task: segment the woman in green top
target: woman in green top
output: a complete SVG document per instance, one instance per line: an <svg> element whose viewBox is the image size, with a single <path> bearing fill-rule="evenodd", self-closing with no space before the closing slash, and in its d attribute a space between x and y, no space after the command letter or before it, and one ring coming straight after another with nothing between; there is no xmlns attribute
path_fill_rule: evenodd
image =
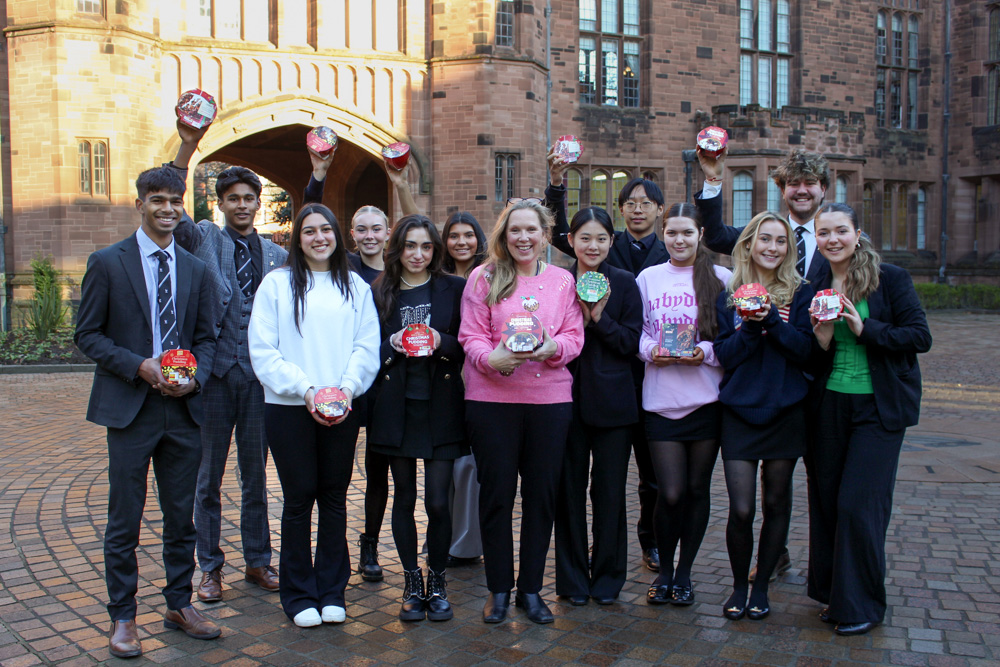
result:
<svg viewBox="0 0 1000 667"><path fill-rule="evenodd" d="M815 386L817 413L806 459L809 482L810 537L808 596L828 606L819 616L824 622L833 623L838 635L864 634L882 621L886 610L885 573L885 538L889 522L899 454L906 428L918 423L921 383L916 354L929 350L932 337L909 275L901 268L882 263L870 240L861 233L855 211L844 204L823 204L814 219L818 251L830 262L830 272L817 283L816 290L832 288L841 294L845 309L837 322L820 322L812 318L818 361Z"/></svg>

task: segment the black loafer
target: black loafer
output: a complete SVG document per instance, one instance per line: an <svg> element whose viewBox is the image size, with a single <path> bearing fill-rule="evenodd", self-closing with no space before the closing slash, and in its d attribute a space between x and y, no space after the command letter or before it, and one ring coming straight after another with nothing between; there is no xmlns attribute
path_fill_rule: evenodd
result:
<svg viewBox="0 0 1000 667"><path fill-rule="evenodd" d="M483 621L486 623L499 623L505 620L508 611L510 600L510 592L494 593L491 592L485 604L483 611Z"/></svg>
<svg viewBox="0 0 1000 667"><path fill-rule="evenodd" d="M745 592L741 594L734 592L727 601L723 608L723 616L729 620L734 621L742 619L746 615L747 600Z"/></svg>
<svg viewBox="0 0 1000 667"><path fill-rule="evenodd" d="M766 605L762 607L756 606L751 607L746 610L746 616L751 620L761 620L767 617L770 612L770 607Z"/></svg>
<svg viewBox="0 0 1000 667"><path fill-rule="evenodd" d="M648 604L659 605L671 603L671 586L666 584L658 585L655 584L650 586L647 592L646 597Z"/></svg>
<svg viewBox="0 0 1000 667"><path fill-rule="evenodd" d="M823 623L836 625L838 622L829 615L829 608L825 608L819 613L819 618Z"/></svg>
<svg viewBox="0 0 1000 667"><path fill-rule="evenodd" d="M646 568L653 572L659 572L660 566L660 560L658 550L656 547L648 549L644 549L642 555L642 560Z"/></svg>
<svg viewBox="0 0 1000 667"><path fill-rule="evenodd" d="M693 604L695 599L693 592L693 587L689 585L673 585L671 591L671 597L670 602L675 605L680 606L688 606Z"/></svg>
<svg viewBox="0 0 1000 667"><path fill-rule="evenodd" d="M585 606L588 604L589 596L585 595L571 595L567 596L560 596L565 598L573 606Z"/></svg>
<svg viewBox="0 0 1000 667"><path fill-rule="evenodd" d="M515 605L523 609L527 615L528 619L537 624L545 624L554 622L554 617L545 602L538 593L524 593L517 591L515 598Z"/></svg>
<svg viewBox="0 0 1000 667"><path fill-rule="evenodd" d="M593 598L595 602L599 605L610 605L615 603L616 598L611 596L594 596Z"/></svg>
<svg viewBox="0 0 1000 667"><path fill-rule="evenodd" d="M866 634L875 627L878 623L870 622L864 622L860 623L838 623L835 627L835 631L838 635L849 636Z"/></svg>

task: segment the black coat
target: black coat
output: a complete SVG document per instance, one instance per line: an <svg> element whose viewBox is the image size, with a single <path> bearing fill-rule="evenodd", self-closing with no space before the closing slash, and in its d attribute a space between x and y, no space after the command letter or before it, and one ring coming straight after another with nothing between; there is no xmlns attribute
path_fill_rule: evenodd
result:
<svg viewBox="0 0 1000 667"><path fill-rule="evenodd" d="M434 446L462 441L465 437L464 386L461 374L465 355L457 339L460 323L460 306L465 280L456 276L442 275L432 279L431 290L431 317L430 326L441 334L441 343L429 359L431 383L430 406L430 421L432 429L432 442ZM402 446L405 424L406 356L392 348L388 339L402 328L398 307L381 327L382 343L380 350L381 368L370 392L370 412L369 441L383 447Z"/></svg>
<svg viewBox="0 0 1000 667"><path fill-rule="evenodd" d="M865 347L874 392L873 396L882 426L888 430L897 430L918 424L922 388L920 370L916 355L930 350L932 339L926 318L909 275L903 268L888 264L881 264L879 287L867 297L869 316L865 321L859 340ZM833 340L829 350L823 351L815 346L817 396L814 404L818 405L832 369L835 345ZM828 273L814 286L817 291L830 288L832 277Z"/></svg>
<svg viewBox="0 0 1000 667"><path fill-rule="evenodd" d="M640 294L635 280L630 272L613 266L606 260L598 269L610 280L611 292L599 323L591 322L584 330L584 344L580 356L567 365L573 376L573 400L582 422L587 425L606 428L629 425L638 421L639 415L635 392L631 390L633 382L631 364L638 351L643 312ZM576 276L576 265L570 270Z"/></svg>

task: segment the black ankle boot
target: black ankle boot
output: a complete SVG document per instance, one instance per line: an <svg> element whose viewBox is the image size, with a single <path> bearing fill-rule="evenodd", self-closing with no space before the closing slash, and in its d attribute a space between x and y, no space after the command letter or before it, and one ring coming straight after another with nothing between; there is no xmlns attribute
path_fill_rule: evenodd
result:
<svg viewBox="0 0 1000 667"><path fill-rule="evenodd" d="M426 600L426 610L428 620L435 621L443 621L453 619L453 611L450 604L447 599L447 595L445 579L445 572L435 572L429 568L428 570Z"/></svg>
<svg viewBox="0 0 1000 667"><path fill-rule="evenodd" d="M362 533L359 540L360 554L356 573L361 574L363 580L368 581L383 581L383 571L378 562L378 557L377 550L378 540Z"/></svg>
<svg viewBox="0 0 1000 667"><path fill-rule="evenodd" d="M424 585L422 572L419 568L411 571L404 571L405 583L402 597L403 601L399 614L400 621L417 621L424 620L426 604L424 594Z"/></svg>

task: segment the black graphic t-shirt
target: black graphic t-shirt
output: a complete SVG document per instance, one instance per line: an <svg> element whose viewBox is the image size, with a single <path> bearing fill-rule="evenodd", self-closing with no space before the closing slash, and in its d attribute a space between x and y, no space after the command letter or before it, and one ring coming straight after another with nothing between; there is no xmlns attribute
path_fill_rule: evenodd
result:
<svg viewBox="0 0 1000 667"><path fill-rule="evenodd" d="M429 282L416 288L400 291L398 300L402 326L420 323L430 326L431 300L431 287ZM407 365L406 399L429 400L431 388L429 357L408 357Z"/></svg>

